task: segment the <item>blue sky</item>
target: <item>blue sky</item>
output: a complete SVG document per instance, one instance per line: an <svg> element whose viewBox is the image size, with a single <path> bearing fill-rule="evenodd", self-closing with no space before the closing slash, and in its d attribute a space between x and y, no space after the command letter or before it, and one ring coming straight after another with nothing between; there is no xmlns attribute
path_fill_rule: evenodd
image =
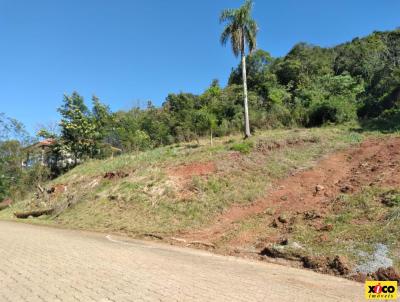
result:
<svg viewBox="0 0 400 302"><path fill-rule="evenodd" d="M151 100L159 106L168 94L182 91L200 93L217 77L224 86L232 68L238 64L229 48L220 47L219 40L221 25L217 22L221 9L240 6L241 1L231 0L148 0L144 1L132 0L0 0L0 111L23 122L32 133L41 125L58 121L56 109L61 103L63 94L76 90L89 101L93 93L114 110L127 109L138 104L145 105L147 100ZM259 25L258 43L260 48L267 50L274 56L281 56L287 53L295 43L302 41L323 46L330 46L350 40L354 37L366 35L375 30L389 30L400 26L400 0L338 0L332 1L310 0L281 0L277 1L255 0L254 17Z"/></svg>

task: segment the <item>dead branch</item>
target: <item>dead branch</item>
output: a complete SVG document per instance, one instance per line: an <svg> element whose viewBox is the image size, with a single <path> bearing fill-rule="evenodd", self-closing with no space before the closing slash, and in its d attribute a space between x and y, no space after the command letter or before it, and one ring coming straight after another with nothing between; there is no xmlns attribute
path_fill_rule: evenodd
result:
<svg viewBox="0 0 400 302"><path fill-rule="evenodd" d="M39 185L41 184L37 184L37 187L39 191L43 194L44 193L44 189Z"/></svg>
<svg viewBox="0 0 400 302"><path fill-rule="evenodd" d="M144 234L143 235L143 236L157 238L155 239L163 240L163 237L162 236L150 233L146 233Z"/></svg>

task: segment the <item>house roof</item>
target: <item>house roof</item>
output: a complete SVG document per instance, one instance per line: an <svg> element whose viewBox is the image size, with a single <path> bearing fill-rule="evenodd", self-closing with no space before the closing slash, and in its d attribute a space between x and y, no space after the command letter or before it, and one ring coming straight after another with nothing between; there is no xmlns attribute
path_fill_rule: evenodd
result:
<svg viewBox="0 0 400 302"><path fill-rule="evenodd" d="M51 138L49 138L44 140L43 140L37 143L38 146L49 146L54 144L55 143L55 139Z"/></svg>
<svg viewBox="0 0 400 302"><path fill-rule="evenodd" d="M48 138L31 145L25 148L25 150L30 150L42 147L48 147L52 145L56 142L56 140L52 138Z"/></svg>

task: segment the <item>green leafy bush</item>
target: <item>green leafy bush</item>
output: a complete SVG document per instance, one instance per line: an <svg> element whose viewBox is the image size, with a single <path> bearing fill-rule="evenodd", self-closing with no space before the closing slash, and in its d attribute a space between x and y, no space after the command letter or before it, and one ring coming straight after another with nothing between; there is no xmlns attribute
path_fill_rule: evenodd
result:
<svg viewBox="0 0 400 302"><path fill-rule="evenodd" d="M371 131L378 131L389 132L400 131L400 109L388 109L390 110L385 110L381 115L375 118L365 121L362 123L363 127L364 128Z"/></svg>
<svg viewBox="0 0 400 302"><path fill-rule="evenodd" d="M324 124L329 123L337 124L347 122L356 119L356 109L354 105L340 98L335 98L330 100L321 102L316 104L311 107L309 112L308 119L308 126L320 126Z"/></svg>
<svg viewBox="0 0 400 302"><path fill-rule="evenodd" d="M247 154L251 152L254 146L253 142L249 141L244 141L242 142L236 143L231 146L230 150L239 152L245 154Z"/></svg>

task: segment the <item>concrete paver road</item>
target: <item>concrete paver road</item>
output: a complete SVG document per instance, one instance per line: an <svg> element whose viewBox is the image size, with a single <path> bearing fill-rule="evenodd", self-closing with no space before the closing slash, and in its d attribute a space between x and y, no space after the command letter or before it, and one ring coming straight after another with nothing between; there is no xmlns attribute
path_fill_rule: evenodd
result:
<svg viewBox="0 0 400 302"><path fill-rule="evenodd" d="M363 285L346 280L272 264L259 263L235 258L215 255L205 252L140 241L131 241L121 238L94 233L65 230L7 222L0 222L0 301L52 301L105 301L272 301L363 301Z"/></svg>

